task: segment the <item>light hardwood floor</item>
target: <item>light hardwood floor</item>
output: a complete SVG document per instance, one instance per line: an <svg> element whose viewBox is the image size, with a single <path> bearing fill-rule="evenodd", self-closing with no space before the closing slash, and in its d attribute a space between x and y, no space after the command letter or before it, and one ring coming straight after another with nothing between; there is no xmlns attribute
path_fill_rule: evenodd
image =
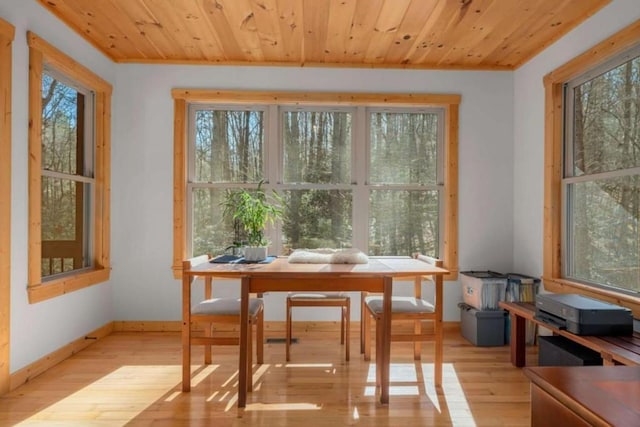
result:
<svg viewBox="0 0 640 427"><path fill-rule="evenodd" d="M432 384L431 344L424 344L422 364L413 362L411 344L392 343L392 356L390 404L382 407L375 399L375 360L366 363L356 352L350 362L344 362L344 353L339 343L339 326L335 324L335 331L302 330L294 325L294 335L300 342L292 345L292 363L286 364L283 343L268 343L265 347L265 365L254 367L255 392L249 394L247 408L239 411L235 405L237 381L237 347L227 346L215 348L214 365L202 366L202 349L195 347L191 393L180 392L180 333L115 332L61 363L24 385L0 398L0 425L94 426L251 426L432 426L529 426L529 383L520 369L510 366L508 347L477 348L463 340L456 329L446 331L442 390L435 390ZM351 343L355 352L360 348L355 325ZM281 332L266 330L266 338L284 336ZM535 347L529 347L528 359L535 362Z"/></svg>

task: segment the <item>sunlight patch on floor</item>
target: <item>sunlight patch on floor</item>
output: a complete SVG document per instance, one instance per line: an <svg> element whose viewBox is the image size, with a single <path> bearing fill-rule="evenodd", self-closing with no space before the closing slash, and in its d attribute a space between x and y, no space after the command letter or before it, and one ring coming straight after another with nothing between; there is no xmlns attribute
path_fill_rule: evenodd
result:
<svg viewBox="0 0 640 427"><path fill-rule="evenodd" d="M416 371L416 365L413 363L390 363L390 383L397 382L418 382L418 374ZM367 375L367 382L375 384L376 378L376 363L370 363Z"/></svg>
<svg viewBox="0 0 640 427"><path fill-rule="evenodd" d="M420 391L418 386L389 386L389 396L420 396ZM365 386L364 396L371 397L376 395L376 386Z"/></svg>
<svg viewBox="0 0 640 427"><path fill-rule="evenodd" d="M221 365L205 365L201 369L196 375L191 378L191 386L194 387L198 385L207 377ZM194 372L193 365L191 372Z"/></svg>
<svg viewBox="0 0 640 427"><path fill-rule="evenodd" d="M236 370L222 385L221 387L226 387L230 382L235 380L238 375L239 372Z"/></svg>
<svg viewBox="0 0 640 427"><path fill-rule="evenodd" d="M434 381L434 366L431 362L426 364L422 364L423 378L424 386L426 395L433 404L435 408L438 412L442 413L442 409L440 403ZM443 383L451 380L446 377L447 371L444 367L448 365L443 363ZM457 381L457 378L454 379Z"/></svg>
<svg viewBox="0 0 640 427"><path fill-rule="evenodd" d="M475 427L476 424L465 394L456 374L453 364L443 364L443 380L442 388L447 407L448 406L452 427ZM431 372L433 372L433 368L431 364Z"/></svg>
<svg viewBox="0 0 640 427"><path fill-rule="evenodd" d="M389 395L391 400L394 396L418 396L425 393L438 412L446 411L450 418L452 426L463 427L475 427L475 422L464 392L454 368L453 364L443 364L441 395L440 397L434 383L434 363L417 364L413 363L391 363L390 368L390 380ZM376 365L372 362L367 373L367 383L372 384L366 386L364 390L364 396L376 396ZM406 383L418 383L415 385L410 385Z"/></svg>
<svg viewBox="0 0 640 427"><path fill-rule="evenodd" d="M238 400L238 394L237 392L233 394L233 395L228 401L226 406L224 412L227 412L235 408L237 400ZM226 392L224 397L226 398L226 397L229 393L230 392ZM221 401L225 400L221 398L220 401Z"/></svg>
<svg viewBox="0 0 640 427"><path fill-rule="evenodd" d="M322 409L322 405L315 404L311 403L277 403L273 404L257 403L253 403L251 404L247 404L245 411L249 412L254 411L285 411L318 410Z"/></svg>
<svg viewBox="0 0 640 427"><path fill-rule="evenodd" d="M183 392L177 391L175 392L170 394L165 400L165 402L171 402Z"/></svg>
<svg viewBox="0 0 640 427"><path fill-rule="evenodd" d="M264 364L262 365L258 365L258 369L253 373L252 379L254 387L254 391L255 390L259 389L258 381L266 374L270 367L270 365L268 364Z"/></svg>
<svg viewBox="0 0 640 427"><path fill-rule="evenodd" d="M153 403L159 400L177 386L175 381L181 377L181 366L172 365L160 366L156 365L152 366L138 365L134 366L123 366L29 417L17 425L50 424L60 424L72 418L75 423L84 421L88 424L108 421L109 414L118 413L119 423L123 420L131 420L137 416ZM121 386L127 384L126 389Z"/></svg>
<svg viewBox="0 0 640 427"><path fill-rule="evenodd" d="M299 363L297 364L287 363L285 368L325 368L330 369L328 368L333 368L334 365L330 363L306 363L301 364Z"/></svg>

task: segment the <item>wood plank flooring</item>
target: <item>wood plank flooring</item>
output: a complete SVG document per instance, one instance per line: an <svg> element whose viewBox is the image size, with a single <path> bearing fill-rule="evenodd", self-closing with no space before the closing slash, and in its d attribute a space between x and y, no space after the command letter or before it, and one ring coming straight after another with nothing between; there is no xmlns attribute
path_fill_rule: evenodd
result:
<svg viewBox="0 0 640 427"><path fill-rule="evenodd" d="M437 391L433 386L432 344L423 344L423 362L413 362L411 344L392 343L392 355L390 404L382 407L375 398L375 360L364 362L359 352L358 333L354 330L352 343L352 361L345 362L337 325L334 332L295 330L299 343L292 345L292 363L285 363L284 344L276 343L265 344L265 365L253 367L255 391L249 394L247 409L236 409L237 369L237 346L214 347L214 365L201 365L202 349L195 347L191 393L181 393L181 351L179 333L115 332L61 363L24 385L0 398L0 425L93 426L315 426L528 426L530 422L529 407L529 382L520 370L510 365L508 347L476 348L462 338L457 330L445 332L443 388ZM529 347L529 361L535 361L535 347ZM267 331L266 337L279 335L278 331Z"/></svg>

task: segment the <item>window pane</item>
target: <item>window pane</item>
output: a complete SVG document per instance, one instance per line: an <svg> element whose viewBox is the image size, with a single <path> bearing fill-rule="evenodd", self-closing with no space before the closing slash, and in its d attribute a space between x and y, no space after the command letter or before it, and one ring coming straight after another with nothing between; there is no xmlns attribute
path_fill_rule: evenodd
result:
<svg viewBox="0 0 640 427"><path fill-rule="evenodd" d="M294 191L285 191L283 195L285 208L282 231L284 254L292 249L303 248L332 248L351 247L352 235L352 192L347 190L296 190Z"/></svg>
<svg viewBox="0 0 640 427"><path fill-rule="evenodd" d="M87 226L86 221L90 204L90 185L68 179L51 178L43 175L42 180L42 199L41 224L42 242L42 275L46 276L89 266Z"/></svg>
<svg viewBox="0 0 640 427"><path fill-rule="evenodd" d="M262 179L263 159L264 124L262 111L199 110L195 114L195 167L194 182L257 182Z"/></svg>
<svg viewBox="0 0 640 427"><path fill-rule="evenodd" d="M371 161L370 183L397 184L437 184L438 115L431 113L399 113L378 112L370 114Z"/></svg>
<svg viewBox="0 0 640 427"><path fill-rule="evenodd" d="M640 288L640 231L639 227L640 209L640 177L632 176L572 184L569 188L569 225L571 240L570 254L571 258L570 263L574 270L568 273L573 278L639 292Z"/></svg>
<svg viewBox="0 0 640 427"><path fill-rule="evenodd" d="M291 183L351 183L350 169L351 155L351 114L344 112L328 112L288 111L283 113L284 165L284 182Z"/></svg>
<svg viewBox="0 0 640 427"><path fill-rule="evenodd" d="M438 257L438 246L439 204L437 191L374 190L373 190L370 196L369 247L369 255L410 255L416 252Z"/></svg>
<svg viewBox="0 0 640 427"><path fill-rule="evenodd" d="M205 188L193 189L192 195L193 199L192 236L193 245L192 252L193 255L211 254L213 255L222 254L226 248L232 245L236 240L241 241L243 235L241 230L238 230L238 235L234 233L233 221L223 218L224 207L220 204L224 202L225 190L221 189Z"/></svg>
<svg viewBox="0 0 640 427"><path fill-rule="evenodd" d="M43 74L42 85L42 169L70 174L83 174L83 145L82 141L83 135L84 105L85 97L74 89L46 74Z"/></svg>
<svg viewBox="0 0 640 427"><path fill-rule="evenodd" d="M573 146L574 160L573 168L575 176L625 169L640 166L640 105L638 101L640 94L640 56L574 88L573 95L574 102L573 129L574 142Z"/></svg>

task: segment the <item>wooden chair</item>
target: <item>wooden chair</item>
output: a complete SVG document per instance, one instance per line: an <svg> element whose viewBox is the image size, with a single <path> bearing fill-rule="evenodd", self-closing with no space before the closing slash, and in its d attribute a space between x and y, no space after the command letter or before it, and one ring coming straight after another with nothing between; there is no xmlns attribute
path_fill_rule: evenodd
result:
<svg viewBox="0 0 640 427"><path fill-rule="evenodd" d="M392 297L392 314L391 321L404 320L414 320L413 334L395 334L391 331L391 341L414 342L414 360L421 360L421 341L435 341L437 347L442 345L442 326L438 319L442 320L442 304L441 300L442 290L436 289L437 300L435 306L421 298L422 277L416 277L414 283L414 297L402 297L396 296ZM371 352L371 319L376 320L376 354L381 354L378 345L382 341L379 334L383 331L379 323L382 319L383 299L378 295L363 295L362 302L363 325L362 334L362 343L365 360L370 360ZM416 254L416 258L429 263L437 267L442 267L442 261L428 256ZM424 320L434 321L434 333L422 333L422 324ZM436 349L436 358L441 353Z"/></svg>
<svg viewBox="0 0 640 427"><path fill-rule="evenodd" d="M347 294L341 293L325 293L320 292L316 293L292 293L287 296L286 312L286 361L290 362L290 350L292 335L292 307L341 307L341 344L345 345L345 360L349 362L350 356L349 336L350 326L350 298Z"/></svg>
<svg viewBox="0 0 640 427"><path fill-rule="evenodd" d="M193 280L183 280L183 374L182 387L183 391L190 391L191 367L191 345L204 345L204 364L212 364L212 345L240 345L239 332L237 336L214 336L213 331L214 324L235 324L240 325L240 298L212 298L212 276L204 276L204 299L191 307L191 284ZM249 303L249 332L253 330L252 325L256 327L256 342L257 364L263 364L264 335L264 304L261 298L250 298ZM210 258L207 254L183 261L183 269L189 270L201 264L209 262ZM248 345L248 353L249 366L252 366L252 344L253 338L251 333ZM194 335L192 329L195 324L204 325L203 335ZM248 391L252 391L252 379L249 375L246 386Z"/></svg>

